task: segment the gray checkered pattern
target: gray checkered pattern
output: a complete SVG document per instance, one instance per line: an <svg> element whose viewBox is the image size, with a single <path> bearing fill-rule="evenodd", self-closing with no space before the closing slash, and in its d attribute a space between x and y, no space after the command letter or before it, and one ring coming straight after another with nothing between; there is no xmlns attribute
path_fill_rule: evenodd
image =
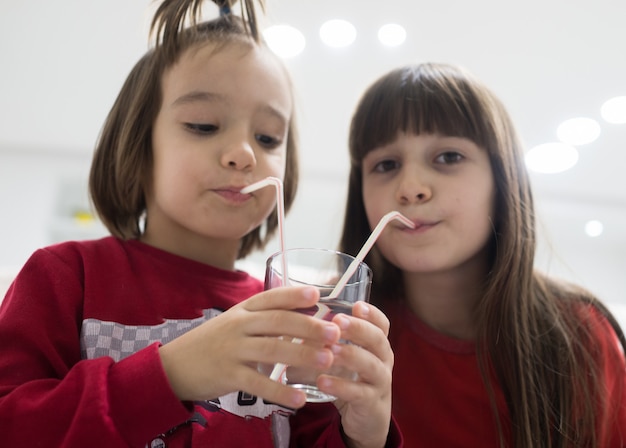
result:
<svg viewBox="0 0 626 448"><path fill-rule="evenodd" d="M105 356L109 356L118 361L142 349L155 342L160 342L164 344L220 314L222 312L212 309L203 311L203 316L190 320L166 320L161 324L153 326L133 326L112 322L89 319L84 320L81 332L81 359L92 359Z"/></svg>
<svg viewBox="0 0 626 448"><path fill-rule="evenodd" d="M100 357L109 356L117 361L129 356L155 342L160 342L164 344L220 314L221 310L203 310L203 316L194 319L184 320L166 320L161 324L150 326L144 326L126 325L114 322L89 319L84 319L81 334L81 359L92 359ZM246 400L240 400L243 392L233 392L218 398L217 402L221 412L227 412L245 418L257 417L262 418L272 417L272 429L274 433L274 440L279 441L277 447L286 447L290 438L289 422L288 417L293 411L275 404L267 403L261 399L248 395ZM151 446L160 447L162 440L157 436L147 448Z"/></svg>

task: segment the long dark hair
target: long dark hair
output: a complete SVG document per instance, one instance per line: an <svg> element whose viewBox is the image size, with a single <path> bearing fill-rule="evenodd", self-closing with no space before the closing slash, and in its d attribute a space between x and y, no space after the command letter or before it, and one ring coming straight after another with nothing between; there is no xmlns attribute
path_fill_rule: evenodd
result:
<svg viewBox="0 0 626 448"><path fill-rule="evenodd" d="M489 156L496 188L494 230L490 247L489 274L485 280L483 295L475 311L478 325L476 346L478 361L496 417L502 447L507 443L497 409L493 381L494 375L504 392L510 416L514 447L532 447L601 446L602 423L610 420L613 410L607 408L604 376L593 338L593 313L604 315L625 347L624 333L606 307L591 294L578 287L553 280L534 270L536 239L534 205L529 179L524 166L522 146L509 116L503 105L493 93L469 73L458 67L445 64L422 64L393 70L376 81L364 94L352 119L349 138L351 164L347 204L340 249L350 254L356 254L370 233L362 197L362 160L369 151L394 140L400 131L417 134L434 133L467 138L486 150ZM383 308L391 300L403 300L402 272L390 263L374 248L365 259L373 270L372 301Z"/></svg>
<svg viewBox="0 0 626 448"><path fill-rule="evenodd" d="M151 135L154 122L158 114L162 99L160 85L163 72L176 62L185 51L192 47L206 43L221 45L238 42L250 45L265 45L260 36L253 0L241 0L241 17L229 12L237 0L214 0L221 11L229 11L214 20L200 22L203 0L165 0L159 6L152 21L151 33L155 35L155 46L140 59L130 72L105 122L94 152L89 181L90 197L100 218L111 234L123 239L135 239L141 235L140 221L146 207L145 193L150 185L153 164ZM299 175L298 168L298 139L294 112L290 118L286 149L286 165L284 182L285 210L289 210L295 197ZM264 224L245 236L242 241L238 257L243 258L256 248L262 248L278 228L278 217L275 209Z"/></svg>

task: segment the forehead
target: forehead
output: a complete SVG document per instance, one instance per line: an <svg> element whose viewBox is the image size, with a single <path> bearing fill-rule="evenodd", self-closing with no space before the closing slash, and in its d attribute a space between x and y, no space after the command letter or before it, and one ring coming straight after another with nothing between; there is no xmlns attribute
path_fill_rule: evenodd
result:
<svg viewBox="0 0 626 448"><path fill-rule="evenodd" d="M293 107L291 85L289 78L281 62L268 49L246 42L235 41L220 45L212 44L197 45L185 51L177 62L164 72L162 80L162 89L164 104L172 104L179 98L194 92L203 92L219 96L230 102L240 104L262 104L272 107L287 118L291 117Z"/></svg>

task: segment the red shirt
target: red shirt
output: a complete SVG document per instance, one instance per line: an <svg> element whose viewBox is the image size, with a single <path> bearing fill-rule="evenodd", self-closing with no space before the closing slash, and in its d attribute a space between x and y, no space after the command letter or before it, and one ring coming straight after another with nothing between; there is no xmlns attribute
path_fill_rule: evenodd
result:
<svg viewBox="0 0 626 448"><path fill-rule="evenodd" d="M232 447L344 446L340 430L340 415L332 403L307 405L296 413L242 392L234 393L205 402L182 403L172 391L160 362L158 346L264 289L261 282L245 273L225 271L177 256L135 241L123 241L109 237L97 241L63 243L37 251L29 259L9 289L0 309L0 445L10 447L142 447L146 446L189 447Z"/></svg>
<svg viewBox="0 0 626 448"><path fill-rule="evenodd" d="M390 311L389 316L391 322L390 339L395 356L393 376L393 412L408 447L469 447L500 448L495 417L479 370L473 342L456 339L439 333L422 322L404 305L399 305ZM608 423L606 428L599 428L600 432L613 439L609 442L599 444L603 447L626 447L626 368L623 355L617 347L615 335L605 320L594 314L597 318L597 339L602 351L609 387L616 392L609 395L616 410L615 419ZM508 447L511 441L509 413L501 390L494 381L498 411Z"/></svg>

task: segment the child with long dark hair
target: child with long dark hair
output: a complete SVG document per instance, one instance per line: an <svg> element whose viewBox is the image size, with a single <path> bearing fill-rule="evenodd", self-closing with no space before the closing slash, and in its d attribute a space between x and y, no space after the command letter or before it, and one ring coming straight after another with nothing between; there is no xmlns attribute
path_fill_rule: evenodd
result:
<svg viewBox="0 0 626 448"><path fill-rule="evenodd" d="M520 142L505 107L491 91L464 69L447 64L424 64L396 69L378 79L362 96L352 120L349 140L351 164L347 205L340 249L355 255L380 218L395 209L415 222L415 230L401 225L388 225L365 260L373 270L372 302L385 310L391 321L390 339L395 356L393 376L393 411L408 446L449 447L626 447L626 371L623 349L626 345L622 330L606 307L588 291L546 276L534 269L536 238L534 205Z"/></svg>

